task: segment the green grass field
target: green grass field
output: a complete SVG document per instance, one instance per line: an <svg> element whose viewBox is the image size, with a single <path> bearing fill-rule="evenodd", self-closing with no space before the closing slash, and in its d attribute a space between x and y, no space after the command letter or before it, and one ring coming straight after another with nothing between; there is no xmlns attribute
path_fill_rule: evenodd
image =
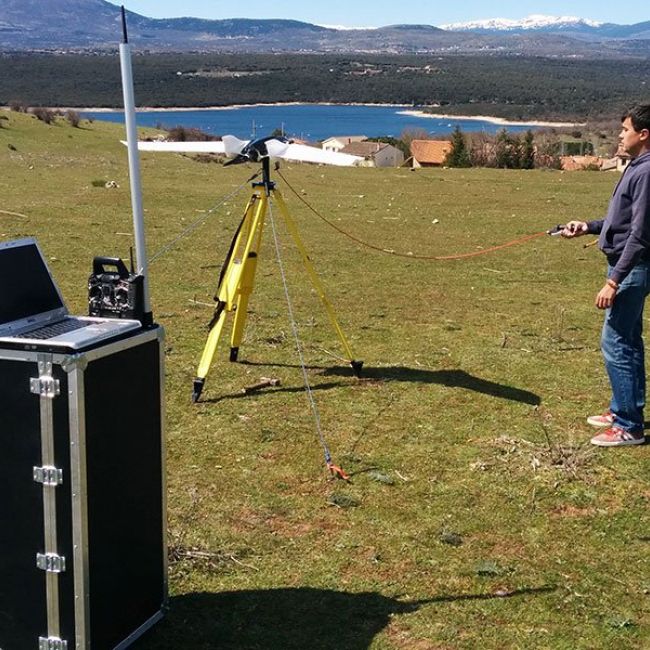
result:
<svg viewBox="0 0 650 650"><path fill-rule="evenodd" d="M649 447L607 450L592 448L585 417L606 407L609 393L598 347L601 316L592 304L605 270L597 248L546 237L470 260L439 262L402 258L368 250L336 233L280 185L356 355L365 361L365 376L358 381L340 359L338 342L275 211L290 292L322 426L336 463L353 476L350 484L328 478L305 392L269 228L266 233L239 364L228 363L228 341L220 347L200 404L190 404L191 385L205 341L219 269L250 191L246 187L150 267L154 314L165 328L171 609L164 621L136 645L141 650L267 649L418 650L541 648L553 649L650 649ZM282 173L307 201L341 228L380 247L430 256L474 251L540 231L571 218L591 218L603 214L617 175L591 172L464 170L341 169L285 164ZM28 116L8 112L0 130L0 237L37 236L73 311L86 311L86 281L94 255L128 256L132 227L123 129L97 122L76 129L62 121L49 127ZM141 158L148 247L153 255L243 183L256 168L199 163L178 155L146 154ZM282 385L245 396L240 391L263 376L278 377ZM119 188L97 187L114 179Z"/></svg>

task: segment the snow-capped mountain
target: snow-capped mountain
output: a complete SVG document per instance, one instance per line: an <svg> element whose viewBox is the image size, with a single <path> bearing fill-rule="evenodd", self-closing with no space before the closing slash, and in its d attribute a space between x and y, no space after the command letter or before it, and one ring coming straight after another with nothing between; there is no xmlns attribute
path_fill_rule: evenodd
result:
<svg viewBox="0 0 650 650"><path fill-rule="evenodd" d="M498 18L440 25L442 29L450 31L488 31L553 30L584 28L600 28L604 23L588 19L571 16L554 16L535 14L519 20Z"/></svg>

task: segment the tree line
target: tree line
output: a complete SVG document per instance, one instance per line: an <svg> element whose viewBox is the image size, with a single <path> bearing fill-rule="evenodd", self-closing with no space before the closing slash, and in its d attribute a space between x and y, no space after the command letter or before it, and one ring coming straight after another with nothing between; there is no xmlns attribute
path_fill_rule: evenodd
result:
<svg viewBox="0 0 650 650"><path fill-rule="evenodd" d="M481 133L466 134L457 126L453 131L450 138L451 148L444 162L445 166L462 168L475 167L487 167L507 169L525 169L544 168L561 169L561 155L581 155L594 153L593 143L588 140L569 141L563 140L564 135L551 130L542 130L534 133L531 129L522 134L514 134L502 128L496 135ZM610 145L609 155L615 154ZM582 136L581 131L573 134Z"/></svg>
<svg viewBox="0 0 650 650"><path fill-rule="evenodd" d="M450 114L494 115L512 119L582 120L596 116L618 115L631 103L648 98L643 89L650 87L650 70L646 62L608 60L590 61L516 57L478 56L389 55L157 54L140 54L133 57L136 98L140 105L155 107L185 106L195 107L272 102L387 103L436 106L437 111ZM89 55L73 54L0 54L3 73L0 77L0 105L19 100L34 106L119 107L122 102L118 54Z"/></svg>
<svg viewBox="0 0 650 650"><path fill-rule="evenodd" d="M534 141L534 133L530 130L526 131L523 137L509 133L506 129L500 130L494 138L483 134L475 134L468 144L460 127L456 126L451 135L451 149L445 160L446 166L463 168L475 166L514 169L533 169L535 165L536 151ZM559 161L557 156L551 156ZM552 167L556 164L553 159Z"/></svg>

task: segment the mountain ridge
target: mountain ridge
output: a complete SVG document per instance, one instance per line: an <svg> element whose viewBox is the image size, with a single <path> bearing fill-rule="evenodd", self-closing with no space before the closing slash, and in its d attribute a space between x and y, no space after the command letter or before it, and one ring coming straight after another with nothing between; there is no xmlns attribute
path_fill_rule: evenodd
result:
<svg viewBox="0 0 650 650"><path fill-rule="evenodd" d="M432 25L400 24L368 29L338 29L294 20L280 19L262 20L237 18L221 20L211 20L191 17L156 19L127 11L129 38L135 49L150 51L321 53L470 54L569 57L575 58L646 57L650 54L650 22L633 25L615 25L571 17L538 17L525 28L511 25L506 31L481 25L459 31L443 29ZM121 39L120 8L104 0L3 0L0 12L0 51L64 50L113 51Z"/></svg>

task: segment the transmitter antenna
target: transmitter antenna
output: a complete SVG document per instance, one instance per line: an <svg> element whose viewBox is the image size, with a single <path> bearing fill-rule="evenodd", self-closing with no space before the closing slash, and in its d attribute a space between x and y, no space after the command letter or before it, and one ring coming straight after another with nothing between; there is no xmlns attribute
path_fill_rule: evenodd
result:
<svg viewBox="0 0 650 650"><path fill-rule="evenodd" d="M121 6L121 18L123 37L123 41L121 41L125 44L128 43L128 37L126 19L126 14L124 6Z"/></svg>
<svg viewBox="0 0 650 650"><path fill-rule="evenodd" d="M124 112L127 140L130 184L136 254L137 273L143 276L143 325L147 326L153 324L153 317L151 311L148 280L148 265L145 239L140 170L140 163L137 139L137 128L130 46L128 40L125 9L122 5L121 12L123 35L123 42L119 45L124 107Z"/></svg>

